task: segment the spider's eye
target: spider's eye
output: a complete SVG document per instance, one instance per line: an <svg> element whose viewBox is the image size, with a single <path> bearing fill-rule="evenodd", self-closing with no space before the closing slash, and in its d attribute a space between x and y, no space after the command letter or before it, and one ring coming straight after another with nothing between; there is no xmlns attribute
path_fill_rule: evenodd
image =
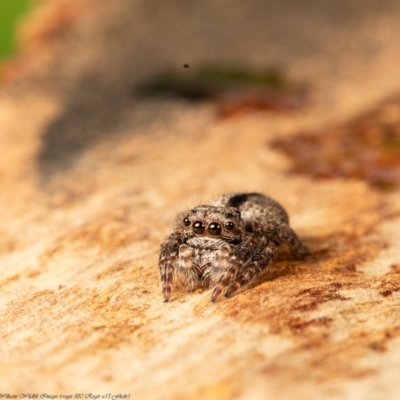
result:
<svg viewBox="0 0 400 400"><path fill-rule="evenodd" d="M235 224L233 222L229 221L225 223L225 229L228 230L233 230L235 228Z"/></svg>
<svg viewBox="0 0 400 400"><path fill-rule="evenodd" d="M213 222L208 226L208 233L213 236L219 236L221 234L222 230L221 225L219 223Z"/></svg>
<svg viewBox="0 0 400 400"><path fill-rule="evenodd" d="M193 232L199 235L203 234L205 230L205 226L203 222L199 221L195 221L193 224Z"/></svg>
<svg viewBox="0 0 400 400"><path fill-rule="evenodd" d="M183 224L186 226L190 226L191 223L190 222L189 217L188 219L187 217L183 219Z"/></svg>

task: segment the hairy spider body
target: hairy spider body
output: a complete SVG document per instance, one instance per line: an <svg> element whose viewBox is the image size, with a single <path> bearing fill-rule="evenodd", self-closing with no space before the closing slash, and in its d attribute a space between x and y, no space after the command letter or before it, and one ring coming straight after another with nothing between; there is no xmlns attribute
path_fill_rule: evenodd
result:
<svg viewBox="0 0 400 400"><path fill-rule="evenodd" d="M169 301L173 285L177 283L192 290L198 286L213 287L211 301L215 301L220 294L228 297L241 287L250 283L271 264L280 245L284 243L288 245L293 258L302 259L308 254L308 250L300 241L294 231L290 228L288 215L282 206L270 197L257 193L223 194L208 205L200 205L187 212L179 214L175 223L175 229L161 246L159 265L164 301Z"/></svg>

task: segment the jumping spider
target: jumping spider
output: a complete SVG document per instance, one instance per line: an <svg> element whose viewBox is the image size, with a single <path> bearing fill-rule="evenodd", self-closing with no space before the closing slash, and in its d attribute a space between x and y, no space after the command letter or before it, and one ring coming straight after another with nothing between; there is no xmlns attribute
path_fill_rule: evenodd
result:
<svg viewBox="0 0 400 400"><path fill-rule="evenodd" d="M211 301L215 301L221 293L228 297L241 287L251 282L271 264L281 243L286 243L295 259L302 259L309 253L307 248L303 245L289 225L289 218L282 206L272 199L259 193L239 193L237 194L225 194L216 199L209 205L200 205L187 212L178 215L175 229L161 246L159 266L165 303L170 300L173 283L177 282L190 289L200 286L213 288Z"/></svg>

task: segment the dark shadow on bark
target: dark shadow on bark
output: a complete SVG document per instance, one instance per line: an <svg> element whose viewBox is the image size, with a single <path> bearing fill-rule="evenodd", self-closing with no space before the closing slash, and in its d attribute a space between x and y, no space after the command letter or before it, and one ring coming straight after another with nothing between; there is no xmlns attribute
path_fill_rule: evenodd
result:
<svg viewBox="0 0 400 400"><path fill-rule="evenodd" d="M53 121L49 124L42 137L42 145L37 157L38 167L42 183L46 183L56 174L67 171L84 151L100 140L119 134L122 120L122 113L128 108L134 108L134 101L128 90L116 87L112 87L90 77L85 77L74 89L63 108L63 112Z"/></svg>

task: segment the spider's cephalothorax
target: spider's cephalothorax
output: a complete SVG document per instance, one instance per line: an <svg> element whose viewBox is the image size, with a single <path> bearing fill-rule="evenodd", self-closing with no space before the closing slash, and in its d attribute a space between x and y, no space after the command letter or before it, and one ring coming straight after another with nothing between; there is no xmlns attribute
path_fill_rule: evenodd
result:
<svg viewBox="0 0 400 400"><path fill-rule="evenodd" d="M179 215L176 220L175 229L162 245L159 263L163 292L165 301L169 301L173 284L177 283L192 289L200 285L213 288L211 300L215 301L221 293L228 297L242 286L251 282L272 262L280 243L287 243L294 258L301 259L308 254L307 248L302 245L295 233L289 226L289 221L286 211L273 199L258 193L243 193L241 194L226 194L216 199L209 205L198 206L187 212Z"/></svg>

